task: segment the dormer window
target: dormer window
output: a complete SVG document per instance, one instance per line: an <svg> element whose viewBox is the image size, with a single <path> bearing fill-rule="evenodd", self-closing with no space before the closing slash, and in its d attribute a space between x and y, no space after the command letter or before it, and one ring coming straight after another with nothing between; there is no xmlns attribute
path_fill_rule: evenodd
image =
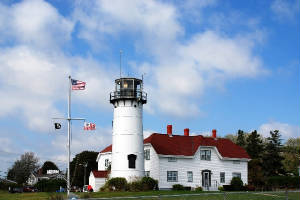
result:
<svg viewBox="0 0 300 200"><path fill-rule="evenodd" d="M205 160L210 161L211 159L211 150L200 150L200 156L201 160Z"/></svg>

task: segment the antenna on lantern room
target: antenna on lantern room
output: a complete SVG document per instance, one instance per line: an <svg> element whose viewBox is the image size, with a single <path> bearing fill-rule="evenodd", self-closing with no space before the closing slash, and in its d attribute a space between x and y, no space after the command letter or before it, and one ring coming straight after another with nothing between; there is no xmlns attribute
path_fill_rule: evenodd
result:
<svg viewBox="0 0 300 200"><path fill-rule="evenodd" d="M120 80L121 78L121 73L122 59L122 50L120 50Z"/></svg>

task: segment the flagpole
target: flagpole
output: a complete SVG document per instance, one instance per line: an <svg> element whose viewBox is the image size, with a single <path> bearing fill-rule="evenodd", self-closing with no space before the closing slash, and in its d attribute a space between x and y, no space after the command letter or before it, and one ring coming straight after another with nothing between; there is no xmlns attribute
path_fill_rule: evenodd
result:
<svg viewBox="0 0 300 200"><path fill-rule="evenodd" d="M70 125L71 117L71 76L69 76L69 89L68 94L69 92L68 97L68 119L67 117L68 125L68 146L67 144L68 148L68 164L67 181L67 196L69 196L70 192L70 139L71 123Z"/></svg>

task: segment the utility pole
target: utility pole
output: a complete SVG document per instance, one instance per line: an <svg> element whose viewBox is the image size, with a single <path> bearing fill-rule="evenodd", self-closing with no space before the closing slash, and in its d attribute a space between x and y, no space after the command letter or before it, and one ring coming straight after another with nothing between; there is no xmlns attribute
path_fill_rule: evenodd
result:
<svg viewBox="0 0 300 200"><path fill-rule="evenodd" d="M78 164L84 167L84 185L86 185L86 168L88 164L88 162L87 162L83 164Z"/></svg>

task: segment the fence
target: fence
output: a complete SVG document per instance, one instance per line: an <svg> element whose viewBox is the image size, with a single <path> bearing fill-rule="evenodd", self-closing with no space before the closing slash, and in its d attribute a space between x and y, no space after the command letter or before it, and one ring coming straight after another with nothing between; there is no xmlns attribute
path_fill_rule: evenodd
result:
<svg viewBox="0 0 300 200"><path fill-rule="evenodd" d="M187 194L165 195L142 196L121 197L99 198L87 198L85 199L92 200L133 200L137 199L148 200L299 200L300 198L300 191L275 191L273 192L213 192L201 193Z"/></svg>

